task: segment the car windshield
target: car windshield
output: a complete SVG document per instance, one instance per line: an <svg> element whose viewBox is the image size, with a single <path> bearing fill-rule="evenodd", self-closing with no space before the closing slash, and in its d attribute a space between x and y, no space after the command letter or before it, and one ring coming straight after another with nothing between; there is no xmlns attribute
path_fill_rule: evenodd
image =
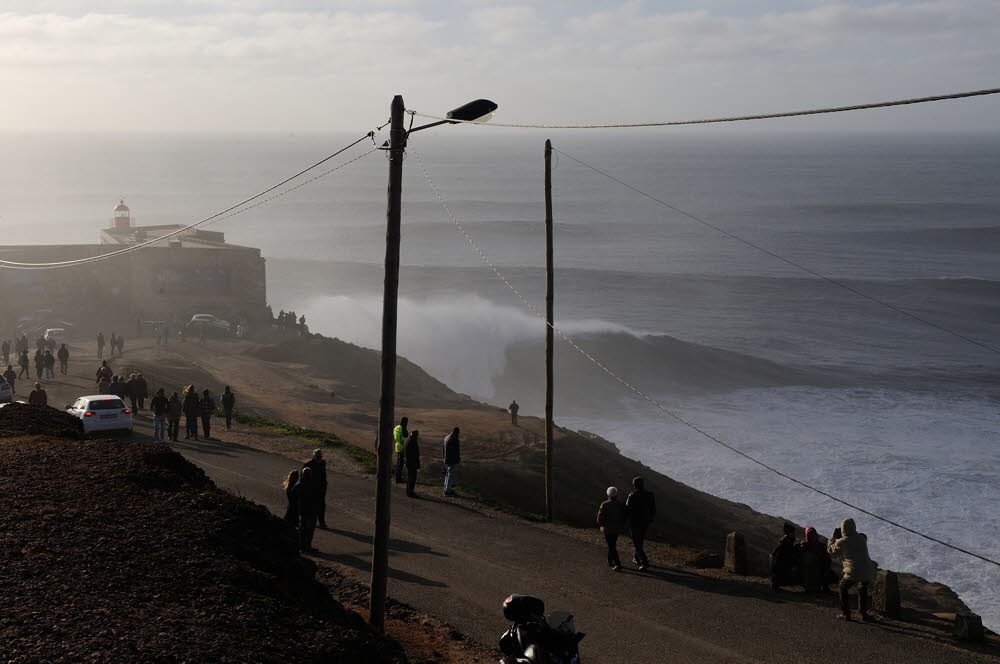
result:
<svg viewBox="0 0 1000 664"><path fill-rule="evenodd" d="M100 400L89 401L88 410L94 411L101 410L107 410L124 409L125 405L123 401L119 399L104 399Z"/></svg>

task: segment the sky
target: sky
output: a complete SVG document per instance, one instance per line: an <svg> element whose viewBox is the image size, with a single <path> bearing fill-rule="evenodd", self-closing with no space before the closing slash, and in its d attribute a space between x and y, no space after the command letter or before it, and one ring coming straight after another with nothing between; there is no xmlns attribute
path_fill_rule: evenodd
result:
<svg viewBox="0 0 1000 664"><path fill-rule="evenodd" d="M402 94L408 108L437 115L473 99L486 97L500 104L496 122L565 123L660 121L791 110L1000 87L1000 0L842 0L679 0L610 2L559 0L535 3L469 0L144 0L0 0L0 129L33 131L272 132L363 131L386 120L392 95ZM809 127L880 131L1000 131L1000 96L814 120ZM802 121L783 121L788 128L803 127Z"/></svg>

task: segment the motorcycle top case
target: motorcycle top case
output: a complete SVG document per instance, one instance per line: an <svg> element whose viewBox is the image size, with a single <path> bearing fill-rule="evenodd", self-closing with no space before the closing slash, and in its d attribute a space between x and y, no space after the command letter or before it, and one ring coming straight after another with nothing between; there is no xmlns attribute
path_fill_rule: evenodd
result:
<svg viewBox="0 0 1000 664"><path fill-rule="evenodd" d="M503 605L503 614L506 619L514 622L518 622L545 616L545 606L543 600L534 596L523 594L513 594L504 600Z"/></svg>

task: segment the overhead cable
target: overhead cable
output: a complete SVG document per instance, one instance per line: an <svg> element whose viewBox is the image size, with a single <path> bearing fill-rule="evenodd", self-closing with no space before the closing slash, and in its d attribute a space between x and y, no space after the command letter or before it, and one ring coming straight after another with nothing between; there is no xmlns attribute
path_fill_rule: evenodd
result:
<svg viewBox="0 0 1000 664"><path fill-rule="evenodd" d="M555 152L649 199L721 234L744 244L781 261L799 270L912 319L923 324L941 331L991 352L1000 354L999 349L933 322L894 305L886 301L866 293L839 280L824 275L739 236L637 188L565 152L552 148Z"/></svg>
<svg viewBox="0 0 1000 664"><path fill-rule="evenodd" d="M0 268L29 270L66 268L108 259L145 248L200 227L237 215L281 196L334 172L375 151L375 148L317 176L247 207L241 207L252 201L256 200L311 171L367 139L374 138L374 132L369 132L363 136L326 157L276 184L242 201L208 217L150 240L128 246L122 249L94 256L66 261L39 263L29 263L0 260Z"/></svg>
<svg viewBox="0 0 1000 664"><path fill-rule="evenodd" d="M457 120L443 116L427 114L412 110L406 111L412 115L434 120L506 128L551 129L603 129L657 127L689 125L727 123L835 113L891 107L998 94L1000 88L979 90L907 99L822 108L773 113L689 120L628 123L582 124L507 123L483 122L476 120Z"/></svg>
<svg viewBox="0 0 1000 664"><path fill-rule="evenodd" d="M409 149L414 155L424 175L427 182L452 222L464 236L467 242L479 255L482 260L520 301L536 316L580 354L628 390L652 405L664 414L712 441L779 476L845 506L900 529L946 547L1000 567L1000 562L924 533L877 514L794 477L756 458L734 446L724 441L687 420L627 381L585 350L556 326L549 323L546 319L508 280L490 259L485 251L471 236L454 214L424 165L419 155L411 145Z"/></svg>

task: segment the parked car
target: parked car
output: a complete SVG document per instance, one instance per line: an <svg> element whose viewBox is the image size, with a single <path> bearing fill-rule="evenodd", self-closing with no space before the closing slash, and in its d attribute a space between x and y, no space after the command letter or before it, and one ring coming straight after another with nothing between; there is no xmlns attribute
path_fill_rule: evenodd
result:
<svg viewBox="0 0 1000 664"><path fill-rule="evenodd" d="M203 330L205 334L209 336L222 336L230 334L230 322L211 314L195 314L185 327L185 331L189 334L201 334Z"/></svg>
<svg viewBox="0 0 1000 664"><path fill-rule="evenodd" d="M66 412L81 419L85 435L98 431L105 431L122 430L131 432L133 428L133 418L131 410L127 407L123 400L116 396L104 394L84 396L77 399L73 404L66 407Z"/></svg>
<svg viewBox="0 0 1000 664"><path fill-rule="evenodd" d="M6 379L0 376L0 404L5 404L13 402L13 389Z"/></svg>
<svg viewBox="0 0 1000 664"><path fill-rule="evenodd" d="M49 328L45 330L44 338L45 340L53 343L57 347L62 344L68 344L65 328Z"/></svg>

